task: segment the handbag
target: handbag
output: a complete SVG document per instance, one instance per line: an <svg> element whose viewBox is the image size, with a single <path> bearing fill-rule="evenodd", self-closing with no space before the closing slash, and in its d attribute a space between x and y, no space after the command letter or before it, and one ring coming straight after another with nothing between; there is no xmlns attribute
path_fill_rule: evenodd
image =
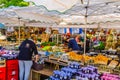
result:
<svg viewBox="0 0 120 80"><path fill-rule="evenodd" d="M42 70L44 66L44 64L40 64L34 61L33 62L32 69L36 70L39 71L37 70Z"/></svg>

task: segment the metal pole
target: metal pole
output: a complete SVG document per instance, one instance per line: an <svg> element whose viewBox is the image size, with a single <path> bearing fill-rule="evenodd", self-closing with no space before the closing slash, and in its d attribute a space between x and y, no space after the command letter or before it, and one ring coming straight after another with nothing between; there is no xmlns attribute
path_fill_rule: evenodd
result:
<svg viewBox="0 0 120 80"><path fill-rule="evenodd" d="M85 38L84 45L84 54L85 56L86 48L86 33L87 29L86 29L88 25L87 24L88 20L87 22L88 14L89 3L91 3L89 1L91 0L88 0L87 5L85 8L86 8L86 12L84 18L85 16L85 26L86 24L85 29L85 33L84 40Z"/></svg>
<svg viewBox="0 0 120 80"><path fill-rule="evenodd" d="M58 39L59 37L58 38L59 34L57 34L57 45L59 41Z"/></svg>
<svg viewBox="0 0 120 80"><path fill-rule="evenodd" d="M21 22L20 21L20 17L18 17L19 25L19 45L20 43L20 26Z"/></svg>
<svg viewBox="0 0 120 80"><path fill-rule="evenodd" d="M85 60L86 48L86 34L87 28L87 24L88 12L89 4L89 0L88 1L86 8L85 6L86 12L84 18L85 16L85 26L86 24L85 28L84 41L84 51L83 62L85 65Z"/></svg>
<svg viewBox="0 0 120 80"><path fill-rule="evenodd" d="M87 32L86 34L87 30L87 17L85 17L85 21L86 23L85 28L84 32L85 30L84 39L84 56L86 52L86 36Z"/></svg>

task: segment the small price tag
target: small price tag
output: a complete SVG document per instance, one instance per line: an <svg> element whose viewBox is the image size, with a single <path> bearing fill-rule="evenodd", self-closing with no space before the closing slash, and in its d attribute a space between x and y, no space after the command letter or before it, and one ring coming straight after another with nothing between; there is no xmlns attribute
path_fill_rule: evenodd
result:
<svg viewBox="0 0 120 80"><path fill-rule="evenodd" d="M118 62L114 60L112 60L108 66L109 67L115 68L117 66Z"/></svg>

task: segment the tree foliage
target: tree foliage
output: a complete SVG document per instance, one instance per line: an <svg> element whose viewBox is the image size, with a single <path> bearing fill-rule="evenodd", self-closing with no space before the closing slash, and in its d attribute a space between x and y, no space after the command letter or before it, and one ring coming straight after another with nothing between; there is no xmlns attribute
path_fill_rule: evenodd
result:
<svg viewBox="0 0 120 80"><path fill-rule="evenodd" d="M0 8L3 8L11 6L20 6L21 7L30 5L29 4L29 2L26 2L22 0L0 0Z"/></svg>

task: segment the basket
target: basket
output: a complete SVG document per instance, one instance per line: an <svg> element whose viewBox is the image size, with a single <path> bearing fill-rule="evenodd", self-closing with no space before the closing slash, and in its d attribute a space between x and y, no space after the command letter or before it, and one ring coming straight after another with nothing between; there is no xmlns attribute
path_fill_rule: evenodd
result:
<svg viewBox="0 0 120 80"><path fill-rule="evenodd" d="M44 65L45 64L39 64L35 62L34 61L32 67L33 69L38 71L43 69Z"/></svg>
<svg viewBox="0 0 120 80"><path fill-rule="evenodd" d="M0 67L6 67L6 60L1 60L0 63Z"/></svg>

